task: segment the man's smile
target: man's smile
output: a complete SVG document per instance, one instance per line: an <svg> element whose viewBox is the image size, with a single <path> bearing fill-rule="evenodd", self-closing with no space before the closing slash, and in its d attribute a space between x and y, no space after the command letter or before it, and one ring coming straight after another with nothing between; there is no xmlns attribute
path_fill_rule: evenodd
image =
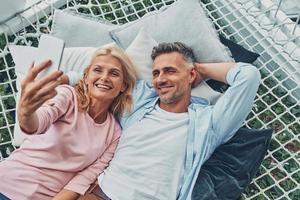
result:
<svg viewBox="0 0 300 200"><path fill-rule="evenodd" d="M166 85L162 86L158 86L157 89L162 92L166 92L173 88L174 86L169 85Z"/></svg>

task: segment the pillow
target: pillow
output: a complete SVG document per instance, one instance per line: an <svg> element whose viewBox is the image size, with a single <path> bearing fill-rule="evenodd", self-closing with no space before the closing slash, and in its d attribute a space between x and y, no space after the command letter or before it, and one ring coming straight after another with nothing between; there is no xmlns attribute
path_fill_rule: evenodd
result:
<svg viewBox="0 0 300 200"><path fill-rule="evenodd" d="M153 47L157 45L158 44L146 31L144 27L142 27L136 37L125 51L127 54L137 66L138 74L139 78L144 80L150 83L152 83L152 63L151 54ZM215 91L209 87L205 81L202 81L198 86L192 89L192 96L200 96L208 100L211 104L215 104L218 99L221 95L220 93Z"/></svg>
<svg viewBox="0 0 300 200"><path fill-rule="evenodd" d="M55 10L53 18L52 30L51 30L50 34L56 37L63 39L66 47L74 47L78 46L83 47L98 47L103 45L109 43L113 42L109 34L109 30L116 26L103 19L99 18L93 18L87 15L70 12L63 11L59 10Z"/></svg>
<svg viewBox="0 0 300 200"><path fill-rule="evenodd" d="M148 34L147 34L146 30L142 27L136 37L128 47L125 52L127 53L127 54L138 68L137 71L139 79L140 79L144 80L150 83L152 82L152 63L151 54L153 47L158 45L158 43Z"/></svg>
<svg viewBox="0 0 300 200"><path fill-rule="evenodd" d="M198 0L180 0L175 2L166 9L161 9L157 12L147 14L140 19L128 24L122 26L111 31L111 35L117 43L119 45L124 48L127 48L136 36L141 27L144 26L147 32L158 42L169 42L180 41L190 46L194 51L196 58L199 62L216 62L233 61L227 48L221 43L210 19L207 17Z"/></svg>
<svg viewBox="0 0 300 200"><path fill-rule="evenodd" d="M236 62L252 63L253 62L260 56L259 54L252 52L246 49L242 46L235 43L230 40L227 39L221 35L218 36L220 36L220 40L223 44L227 46L231 52L232 56ZM228 87L228 85L222 82L214 80L208 80L207 83L211 88L218 92L224 92Z"/></svg>
<svg viewBox="0 0 300 200"><path fill-rule="evenodd" d="M218 147L210 158L202 166L192 193L192 200L237 200L244 190L250 183L256 174L263 159L267 151L271 139L272 133L271 129L260 130L241 128L237 132L228 142Z"/></svg>

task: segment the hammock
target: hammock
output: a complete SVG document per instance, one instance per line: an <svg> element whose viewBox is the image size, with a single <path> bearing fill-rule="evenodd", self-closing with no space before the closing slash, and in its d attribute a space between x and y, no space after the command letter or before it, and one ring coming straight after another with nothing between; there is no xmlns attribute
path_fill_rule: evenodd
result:
<svg viewBox="0 0 300 200"><path fill-rule="evenodd" d="M292 21L270 0L201 0L202 6L209 16L220 34L250 50L261 55L253 64L261 71L262 81L256 97L254 106L245 123L246 127L259 129L271 127L274 131L272 141L268 152L256 177L240 199L287 199L291 200L300 199L300 139L299 135L300 130L300 42L299 15L296 24ZM115 24L123 24L141 18L144 14L157 10L162 7L172 4L175 0L51 0L38 1L4 20L0 24L0 160L8 156L15 148L12 143L15 120L16 78L13 61L8 48L8 44L14 44L38 47L39 36L43 33L48 33L51 29L52 16L55 9L71 10L91 15L96 18L104 18Z"/></svg>

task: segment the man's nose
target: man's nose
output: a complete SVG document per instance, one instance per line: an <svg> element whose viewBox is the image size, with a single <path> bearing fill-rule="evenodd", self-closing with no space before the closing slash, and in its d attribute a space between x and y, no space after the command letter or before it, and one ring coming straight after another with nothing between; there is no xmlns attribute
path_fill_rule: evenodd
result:
<svg viewBox="0 0 300 200"><path fill-rule="evenodd" d="M164 74L162 73L161 72L157 78L157 82L160 84L162 84L166 82L167 80Z"/></svg>

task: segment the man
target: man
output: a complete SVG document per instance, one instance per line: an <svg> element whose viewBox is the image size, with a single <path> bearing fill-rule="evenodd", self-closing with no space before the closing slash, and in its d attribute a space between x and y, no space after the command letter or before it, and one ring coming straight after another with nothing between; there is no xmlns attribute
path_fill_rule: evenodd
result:
<svg viewBox="0 0 300 200"><path fill-rule="evenodd" d="M154 48L151 56L153 60L153 87L142 81L138 81L134 95L134 103L132 111L120 120L123 130L120 141L114 156L108 168L99 176L98 181L99 187L93 190L101 199L124 200L187 200L191 199L191 193L201 167L219 145L228 141L242 124L251 109L260 81L260 75L256 67L243 63L226 63L204 64L196 63L192 50L182 43L176 42L174 43L163 43ZM228 83L230 87L215 105L209 105L205 99L198 97L191 97L191 91L192 85L208 78Z"/></svg>

